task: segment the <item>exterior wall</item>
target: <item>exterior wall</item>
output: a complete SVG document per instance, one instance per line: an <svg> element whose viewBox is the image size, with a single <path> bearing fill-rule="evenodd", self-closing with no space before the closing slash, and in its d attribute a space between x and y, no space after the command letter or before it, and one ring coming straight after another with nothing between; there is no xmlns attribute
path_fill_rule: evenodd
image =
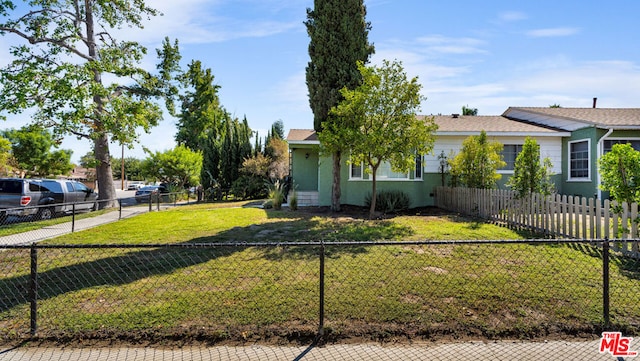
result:
<svg viewBox="0 0 640 361"><path fill-rule="evenodd" d="M438 157L443 151L446 157L455 156L462 148L462 143L469 136L438 136L432 153L426 156L425 168L425 172L432 173L438 173L438 170L440 162ZM563 173L562 162L563 139L559 137L537 137L536 140L540 146L541 158L549 157L551 159L554 173L559 174ZM487 136L490 141L496 141L505 144L524 144L526 136L507 136L503 137L491 136ZM513 173L508 171L500 171L500 173L507 174Z"/></svg>
<svg viewBox="0 0 640 361"><path fill-rule="evenodd" d="M320 157L318 165L318 169L319 177L318 181L319 203L320 206L331 206L332 183L333 179L332 170L332 157ZM341 167L341 180L346 176L346 167Z"/></svg>
<svg viewBox="0 0 640 361"><path fill-rule="evenodd" d="M296 148L291 150L291 165L292 177L297 191L318 191L319 168L318 167L319 158L317 150L310 148Z"/></svg>
<svg viewBox="0 0 640 361"><path fill-rule="evenodd" d="M422 179L405 179L399 180L377 179L377 190L399 190L408 194L412 202L411 207L435 206L435 188L442 185L441 175L438 171L439 163L438 155L442 152L448 157L459 151L466 136L439 136L437 140L432 153L425 156ZM349 179L349 167L347 163L348 157L343 155L341 162L341 204L364 206L366 198L371 192L372 186L370 175L364 174L362 179L353 180ZM563 145L562 139L558 137L541 137L536 139L541 147L541 156L551 158L554 167L552 171L557 174L552 177L558 192L562 192L562 160L561 153ZM331 206L332 170L332 157L320 157L318 164L318 176L319 205L324 206ZM490 141L498 141L504 144L523 144L525 137L500 137L490 136ZM499 188L506 189L505 184L513 172L503 171L501 180L497 183Z"/></svg>
<svg viewBox="0 0 640 361"><path fill-rule="evenodd" d="M598 192L597 160L598 150L598 139L603 136L605 132L592 127L577 130L572 133L571 137L563 139L562 149L563 169L562 188L563 194L585 197L594 197ZM590 166L589 175L589 179L571 180L570 175L569 166L570 162L569 155L569 144L574 141L580 141L583 140L589 140Z"/></svg>

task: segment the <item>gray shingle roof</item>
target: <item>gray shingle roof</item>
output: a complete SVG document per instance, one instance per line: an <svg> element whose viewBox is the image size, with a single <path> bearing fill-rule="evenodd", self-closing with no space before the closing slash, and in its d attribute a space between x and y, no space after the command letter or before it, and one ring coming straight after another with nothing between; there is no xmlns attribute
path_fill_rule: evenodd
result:
<svg viewBox="0 0 640 361"><path fill-rule="evenodd" d="M291 143L308 142L318 142L317 134L314 130L310 129L291 129L287 136L287 141Z"/></svg>
<svg viewBox="0 0 640 361"><path fill-rule="evenodd" d="M559 131L555 129L530 123L517 121L509 119L503 116L460 116L456 118L449 116L434 116L434 120L438 127L437 133L459 132L460 133L478 133L484 130L486 133L514 133L556 135ZM426 116L418 116L423 119Z"/></svg>
<svg viewBox="0 0 640 361"><path fill-rule="evenodd" d="M502 114L508 116L511 114L524 112L531 114L531 116L549 117L583 123L587 125L606 127L640 126L640 108L571 108L511 107Z"/></svg>

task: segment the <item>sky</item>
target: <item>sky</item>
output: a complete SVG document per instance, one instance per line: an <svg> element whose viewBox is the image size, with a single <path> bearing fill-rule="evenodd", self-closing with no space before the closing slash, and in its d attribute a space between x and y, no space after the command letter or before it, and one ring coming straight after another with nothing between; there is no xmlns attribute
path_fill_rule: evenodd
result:
<svg viewBox="0 0 640 361"><path fill-rule="evenodd" d="M376 47L370 63L380 65L384 59L401 61L409 77L418 77L425 99L420 114L443 114L460 113L462 106L477 108L479 115L500 115L510 106L545 107L556 104L566 107L591 107L594 97L598 97L597 106L603 108L640 107L640 49L638 45L640 2L633 0L588 1L556 0L517 1L437 0L364 0L370 25L369 41ZM304 23L307 9L313 7L313 0L148 0L147 4L160 10L164 15L150 19L142 30L132 29L119 30L116 34L119 39L127 38L145 44L153 55L165 36L179 41L184 69L191 60L200 60L214 75L222 105L240 120L246 115L250 127L263 137L274 122L281 119L285 129L313 129L313 117L308 101L308 92L305 81L305 68L310 60L307 51L309 40ZM175 147L176 120L167 116L150 134L140 134L140 144L124 151L125 157L146 158L142 145L153 151L164 151ZM92 149L90 142L68 137L62 143L61 148L73 150L73 162ZM27 114L8 117L0 129L18 128L29 121ZM7 62L10 39L0 37L0 65ZM114 156L121 157L121 147L114 143L110 149ZM155 66L155 58L150 56L143 63L151 69Z"/></svg>

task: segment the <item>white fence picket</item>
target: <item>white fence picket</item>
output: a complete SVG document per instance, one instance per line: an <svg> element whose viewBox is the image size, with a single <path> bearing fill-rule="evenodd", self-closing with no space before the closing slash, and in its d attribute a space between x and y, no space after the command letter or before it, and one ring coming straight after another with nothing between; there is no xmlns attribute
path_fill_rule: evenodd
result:
<svg viewBox="0 0 640 361"><path fill-rule="evenodd" d="M620 205L614 201L556 194L549 196L534 194L526 198L518 198L515 191L442 187L437 187L436 192L436 205L441 208L493 221L506 223L514 227L527 229L557 237L592 239L608 238L617 240L612 244L612 249L640 259L640 248L637 240L640 236L640 215L638 204L634 203L630 205L624 202Z"/></svg>

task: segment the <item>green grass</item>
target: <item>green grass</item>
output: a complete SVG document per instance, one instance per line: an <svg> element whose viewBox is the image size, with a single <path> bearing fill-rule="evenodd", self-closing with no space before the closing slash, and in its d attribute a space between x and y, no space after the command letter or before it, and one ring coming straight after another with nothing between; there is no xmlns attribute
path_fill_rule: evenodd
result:
<svg viewBox="0 0 640 361"><path fill-rule="evenodd" d="M31 221L24 221L0 226L0 237L16 234L39 229L49 226L69 222L72 220L72 215L62 216L47 220L30 222ZM110 212L117 211L116 209L109 209L105 210L102 210L84 213L77 213L75 216L76 220L94 217Z"/></svg>
<svg viewBox="0 0 640 361"><path fill-rule="evenodd" d="M279 247L86 249L39 249L39 329L42 336L149 338L202 337L213 340L264 340L273 337L290 338L315 332L318 320L319 247L286 246L286 242L469 240L522 239L528 235L499 226L451 216L401 216L376 222L347 216L333 217L300 212L265 210L248 207L246 203L235 203L233 208L210 204L183 206L166 211L149 213L45 242L51 245L82 244L159 244L239 242L279 242ZM490 244L451 244L430 245L326 246L326 330L331 337L357 336L375 339L401 335L406 337L545 338L550 336L597 336L602 326L602 263L599 249L588 245ZM29 250L11 250L0 253L0 333L11 339L28 333L28 303L25 292L29 271ZM616 328L634 335L640 322L640 275L637 262L613 257L611 272L611 296L612 320Z"/></svg>

